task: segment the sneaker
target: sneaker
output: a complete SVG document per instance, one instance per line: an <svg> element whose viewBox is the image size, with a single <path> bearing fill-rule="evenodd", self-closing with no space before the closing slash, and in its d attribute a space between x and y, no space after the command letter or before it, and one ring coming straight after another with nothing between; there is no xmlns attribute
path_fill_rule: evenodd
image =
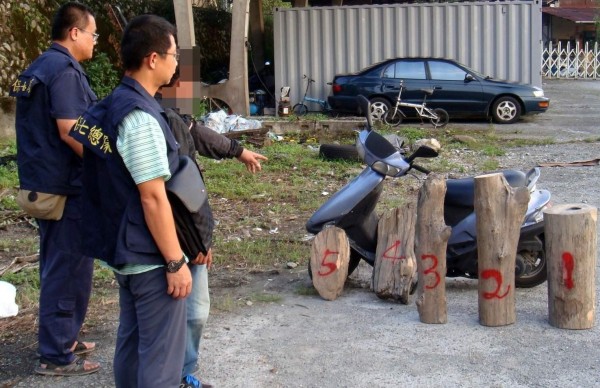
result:
<svg viewBox="0 0 600 388"><path fill-rule="evenodd" d="M193 375L186 375L181 381L179 388L213 388L213 386L209 384L203 383Z"/></svg>

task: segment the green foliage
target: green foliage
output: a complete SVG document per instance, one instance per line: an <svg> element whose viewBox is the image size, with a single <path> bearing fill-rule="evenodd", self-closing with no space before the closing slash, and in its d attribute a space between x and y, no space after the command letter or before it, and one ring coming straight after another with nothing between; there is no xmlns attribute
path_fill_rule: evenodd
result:
<svg viewBox="0 0 600 388"><path fill-rule="evenodd" d="M90 86L100 100L105 97L118 85L120 79L117 71L111 63L107 54L100 52L95 55L93 59L83 64L90 81Z"/></svg>

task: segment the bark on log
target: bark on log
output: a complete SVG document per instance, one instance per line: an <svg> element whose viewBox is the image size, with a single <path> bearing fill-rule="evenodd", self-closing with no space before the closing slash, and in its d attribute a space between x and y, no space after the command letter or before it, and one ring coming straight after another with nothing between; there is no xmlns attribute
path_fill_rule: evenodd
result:
<svg viewBox="0 0 600 388"><path fill-rule="evenodd" d="M553 326L565 329L588 329L594 327L595 313L595 300L596 290L595 285L597 238L596 230L597 224L597 208L583 204L565 204L552 207L544 211L546 248L546 257L548 265L548 295L549 323Z"/></svg>
<svg viewBox="0 0 600 388"><path fill-rule="evenodd" d="M342 293L345 281L348 275L348 269L350 253L350 248L349 241L344 230L336 227L329 227L318 233L313 242L311 250L311 268L313 284L321 297L327 300L334 300Z"/></svg>
<svg viewBox="0 0 600 388"><path fill-rule="evenodd" d="M480 324L487 326L500 326L512 324L516 321L515 300L515 269L517 248L520 234L520 230L528 204L530 195L527 187L512 188L501 173L496 173L475 177L475 202L478 260L478 266L479 316Z"/></svg>
<svg viewBox="0 0 600 388"><path fill-rule="evenodd" d="M414 203L410 203L406 206L388 211L380 219L378 225L378 238L375 263L372 278L373 290L379 298L399 300L402 304L410 304L410 291L416 279L416 262L414 252L414 240L416 212Z"/></svg>
<svg viewBox="0 0 600 388"><path fill-rule="evenodd" d="M420 321L424 323L437 324L447 323L447 307L445 283L446 269L446 255L447 243L452 229L444 223L444 198L446 191L446 183L444 177L434 174L429 176L420 189L417 208L417 222L415 242L415 249L418 273L418 283L416 304L419 312Z"/></svg>

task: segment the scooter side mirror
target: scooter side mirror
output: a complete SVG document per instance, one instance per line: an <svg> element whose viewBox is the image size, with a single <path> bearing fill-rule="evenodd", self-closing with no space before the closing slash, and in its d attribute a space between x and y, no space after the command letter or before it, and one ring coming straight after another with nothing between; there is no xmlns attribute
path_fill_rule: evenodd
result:
<svg viewBox="0 0 600 388"><path fill-rule="evenodd" d="M426 145L421 145L415 152L405 159L410 164L416 158L426 158L437 157L439 153L438 152L437 150L433 148Z"/></svg>
<svg viewBox="0 0 600 388"><path fill-rule="evenodd" d="M368 99L364 96L359 94L356 98L358 109L359 107L359 113L364 115L367 120L368 131L369 130L371 130L372 126L372 121L370 111L370 103Z"/></svg>

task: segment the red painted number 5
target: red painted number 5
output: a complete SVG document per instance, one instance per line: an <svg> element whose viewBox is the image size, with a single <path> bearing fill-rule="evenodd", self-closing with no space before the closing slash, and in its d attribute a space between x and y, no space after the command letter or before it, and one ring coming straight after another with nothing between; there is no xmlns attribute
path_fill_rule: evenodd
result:
<svg viewBox="0 0 600 388"><path fill-rule="evenodd" d="M328 249L326 249L321 262L321 267L319 268L318 275L323 276L327 276L334 272L337 268L337 267L336 263L332 262L326 262L326 259L331 255L336 255L339 253L335 251L331 251ZM327 269L326 271L322 272L322 270L325 266Z"/></svg>

